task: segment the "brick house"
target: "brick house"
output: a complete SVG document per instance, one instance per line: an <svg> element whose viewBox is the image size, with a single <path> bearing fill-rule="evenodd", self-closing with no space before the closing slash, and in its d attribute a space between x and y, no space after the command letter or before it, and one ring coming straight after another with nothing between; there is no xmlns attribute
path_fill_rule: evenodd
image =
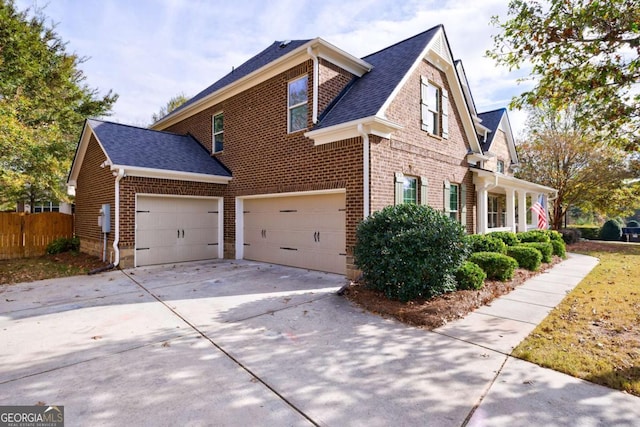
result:
<svg viewBox="0 0 640 427"><path fill-rule="evenodd" d="M529 227L528 206L540 196L552 196L556 190L512 177L518 160L506 110L477 113L461 61L454 62L443 26L438 26L360 59L320 39L276 42L240 66L147 129L87 119L67 183L76 196L76 231L83 251L100 254L106 244L110 260L125 267L221 257L254 260L351 275L355 272L352 255L357 224L372 212L394 203L418 203L433 206L465 225L470 234L499 230L522 230ZM97 222L103 203L112 207L106 234Z"/></svg>

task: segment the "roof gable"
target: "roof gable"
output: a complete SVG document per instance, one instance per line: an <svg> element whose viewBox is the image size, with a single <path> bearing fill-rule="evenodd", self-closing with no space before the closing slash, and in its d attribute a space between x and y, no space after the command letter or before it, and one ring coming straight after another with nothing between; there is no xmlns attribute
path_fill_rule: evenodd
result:
<svg viewBox="0 0 640 427"><path fill-rule="evenodd" d="M505 134L509 150L513 163L518 163L518 158L513 135L508 117L507 111L504 107L500 109L494 110L478 114L478 116L481 120L481 124L490 130L487 134L486 140L482 141L482 147L483 153L489 152L498 130L502 130Z"/></svg>

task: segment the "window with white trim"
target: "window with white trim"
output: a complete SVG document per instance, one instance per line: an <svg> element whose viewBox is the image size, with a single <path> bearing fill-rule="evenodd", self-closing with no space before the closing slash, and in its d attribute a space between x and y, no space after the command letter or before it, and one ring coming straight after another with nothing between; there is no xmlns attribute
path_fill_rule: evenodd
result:
<svg viewBox="0 0 640 427"><path fill-rule="evenodd" d="M451 183L449 190L449 214L452 219L458 221L458 215L460 206L459 203L459 185Z"/></svg>
<svg viewBox="0 0 640 427"><path fill-rule="evenodd" d="M403 203L411 203L418 204L417 187L417 178L414 177L404 176L403 189Z"/></svg>
<svg viewBox="0 0 640 427"><path fill-rule="evenodd" d="M425 77L421 77L421 128L431 134L448 138L448 112L449 108L448 97L448 92L443 88L437 86L428 81Z"/></svg>
<svg viewBox="0 0 640 427"><path fill-rule="evenodd" d="M307 128L308 100L308 76L306 75L288 83L288 132L290 133L305 129Z"/></svg>
<svg viewBox="0 0 640 427"><path fill-rule="evenodd" d="M213 132L213 151L214 153L223 151L224 137L224 124L223 113L220 113L213 116L212 122Z"/></svg>
<svg viewBox="0 0 640 427"><path fill-rule="evenodd" d="M500 173L504 173L505 167L504 161L502 160L498 160L497 163L497 172Z"/></svg>
<svg viewBox="0 0 640 427"><path fill-rule="evenodd" d="M498 220L499 216L499 208L498 197L489 195L487 198L488 205L487 209L487 213L488 227L491 228L495 228L499 226Z"/></svg>

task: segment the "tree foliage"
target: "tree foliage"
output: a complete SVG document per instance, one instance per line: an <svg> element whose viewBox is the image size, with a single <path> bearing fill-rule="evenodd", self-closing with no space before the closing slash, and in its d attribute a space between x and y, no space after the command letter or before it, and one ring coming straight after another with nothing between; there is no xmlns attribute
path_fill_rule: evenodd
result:
<svg viewBox="0 0 640 427"><path fill-rule="evenodd" d="M152 113L152 119L153 123L158 121L182 105L190 99L183 93L180 93L169 100L165 106L161 107L158 113Z"/></svg>
<svg viewBox="0 0 640 427"><path fill-rule="evenodd" d="M518 144L520 167L516 175L517 177L558 189L558 197L553 201L551 222L554 229L561 227L564 214L570 206L575 206L588 210L594 210L604 215L615 216L632 212L640 197L640 183L633 184L628 181L640 175L640 159L602 140L591 130L583 127L575 118L576 107L559 111L547 105L542 108L530 109L526 140Z"/></svg>
<svg viewBox="0 0 640 427"><path fill-rule="evenodd" d="M508 20L501 23L498 17L493 17L493 23L503 31L494 37L494 50L486 52L488 56L512 70L528 64L532 66L531 73L536 83L535 87L513 100L512 106L518 108L524 105L538 106L548 101L556 109L578 101L584 106L575 118L582 123L598 123L597 129L611 142L619 142L629 151L637 149L640 132L640 94L636 86L640 78L640 6L637 0L553 0L542 2L534 0L511 0L508 7Z"/></svg>
<svg viewBox="0 0 640 427"><path fill-rule="evenodd" d="M47 25L42 10L30 11L18 11L12 0L0 0L0 205L8 206L13 205L19 200L27 200L32 204L37 201L66 200L63 184L71 163L84 119L88 116L107 115L118 96L110 92L103 96L86 85L84 73L78 67L85 59L66 51L66 44L56 33L54 27Z"/></svg>

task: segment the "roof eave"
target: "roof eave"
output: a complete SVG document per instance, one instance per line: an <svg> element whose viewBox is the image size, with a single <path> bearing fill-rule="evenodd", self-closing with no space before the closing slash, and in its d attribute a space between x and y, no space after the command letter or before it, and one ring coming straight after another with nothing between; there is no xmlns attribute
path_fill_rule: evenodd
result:
<svg viewBox="0 0 640 427"><path fill-rule="evenodd" d="M87 149L92 134L94 136L106 158L105 164L110 164L111 160L107 152L87 119L85 122L71 167L66 184L68 190L68 194L70 194L71 188L77 188L77 180Z"/></svg>
<svg viewBox="0 0 640 427"><path fill-rule="evenodd" d="M484 169L470 168L471 171L476 174L479 178L487 180L488 179L492 179L496 184L513 188L545 193L557 193L558 190L551 187L546 186L534 183L507 175L492 171L489 171Z"/></svg>
<svg viewBox="0 0 640 427"><path fill-rule="evenodd" d="M150 168L122 165L111 165L111 170L113 171L124 170L125 176L131 176L148 178L169 179L183 181L202 182L220 184L228 184L232 179L232 177L199 173Z"/></svg>
<svg viewBox="0 0 640 427"><path fill-rule="evenodd" d="M392 133L397 130L402 129L402 125L389 121L388 119L377 116L371 116L365 118L359 119L320 129L308 131L304 135L313 140L316 146L361 136L361 129L364 133L378 136L389 139Z"/></svg>

